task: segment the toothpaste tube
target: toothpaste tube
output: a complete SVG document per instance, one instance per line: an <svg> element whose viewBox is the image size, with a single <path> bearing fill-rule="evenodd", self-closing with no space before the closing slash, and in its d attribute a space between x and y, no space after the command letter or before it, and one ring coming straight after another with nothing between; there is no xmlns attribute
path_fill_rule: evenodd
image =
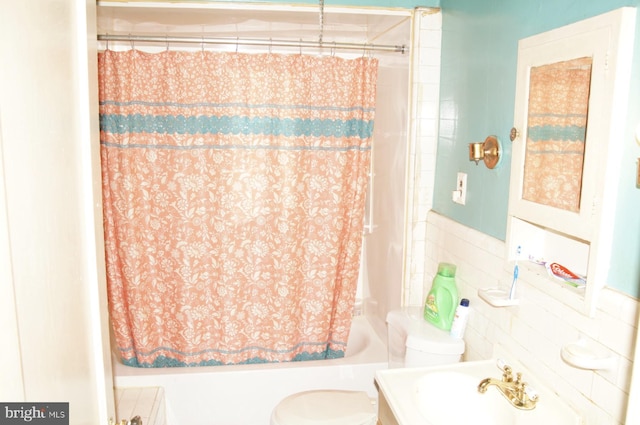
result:
<svg viewBox="0 0 640 425"><path fill-rule="evenodd" d="M586 285L586 280L582 277L574 273L565 267L557 263L546 263L545 266L549 275L570 285L574 287L580 288L584 288Z"/></svg>

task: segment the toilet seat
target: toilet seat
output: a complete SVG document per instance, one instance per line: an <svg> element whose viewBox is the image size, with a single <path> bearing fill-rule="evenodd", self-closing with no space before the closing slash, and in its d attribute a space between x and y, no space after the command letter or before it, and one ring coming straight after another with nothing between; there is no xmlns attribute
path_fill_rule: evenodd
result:
<svg viewBox="0 0 640 425"><path fill-rule="evenodd" d="M291 395L282 400L273 411L271 419L271 425L375 425L377 420L377 413L374 404L365 392L355 391L325 390L314 390Z"/></svg>

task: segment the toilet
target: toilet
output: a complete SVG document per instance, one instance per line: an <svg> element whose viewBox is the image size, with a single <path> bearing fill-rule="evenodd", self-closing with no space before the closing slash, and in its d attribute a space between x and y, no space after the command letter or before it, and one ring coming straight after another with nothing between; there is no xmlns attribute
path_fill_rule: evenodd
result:
<svg viewBox="0 0 640 425"><path fill-rule="evenodd" d="M406 307L401 309L390 311L387 316L389 363L389 368L438 366L460 362L465 349L464 340L450 336L448 331L441 330L423 319L423 307Z"/></svg>
<svg viewBox="0 0 640 425"><path fill-rule="evenodd" d="M271 419L271 425L376 425L377 415L375 405L366 392L358 391L324 390L312 390L291 395L282 400L273 411Z"/></svg>
<svg viewBox="0 0 640 425"><path fill-rule="evenodd" d="M439 329L424 320L421 307L405 307L388 313L387 318L389 361L389 368L436 366L459 362L465 349L464 341L450 336L448 332ZM312 390L291 395L282 400L273 410L270 425L375 425L377 421L376 403L364 391L320 390Z"/></svg>

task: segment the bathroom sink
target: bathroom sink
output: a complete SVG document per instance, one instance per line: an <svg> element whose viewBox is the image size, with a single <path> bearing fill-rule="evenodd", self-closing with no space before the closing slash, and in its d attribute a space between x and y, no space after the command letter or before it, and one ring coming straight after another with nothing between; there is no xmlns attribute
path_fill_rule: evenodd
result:
<svg viewBox="0 0 640 425"><path fill-rule="evenodd" d="M485 393L478 392L478 385L482 379L489 377L501 378L502 372L496 365L496 360L458 363L451 365L420 368L392 369L377 372L376 379L378 385L399 425L468 425L534 425L556 423L571 425L578 425L582 423L581 417L554 393L535 380L529 372L516 363L512 367L514 372L521 372L524 381L537 391L539 398L535 408L531 410L522 410L515 407L494 387L489 387Z"/></svg>
<svg viewBox="0 0 640 425"><path fill-rule="evenodd" d="M516 423L513 418L513 414L517 413L517 409L506 409L507 401L496 391L492 391L482 394L477 391L478 379L468 374L451 371L440 372L436 371L422 375L416 382L416 401L419 412L429 423L437 424L460 425L472 424L510 425ZM449 397L443 396L443 391L449 393L452 389L456 396Z"/></svg>

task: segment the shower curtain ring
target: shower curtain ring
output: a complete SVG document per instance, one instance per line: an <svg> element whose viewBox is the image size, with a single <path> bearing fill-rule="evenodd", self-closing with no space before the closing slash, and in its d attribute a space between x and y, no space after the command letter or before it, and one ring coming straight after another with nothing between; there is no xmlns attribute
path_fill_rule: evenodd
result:
<svg viewBox="0 0 640 425"><path fill-rule="evenodd" d="M333 42L333 46L331 52L331 56L334 57L335 57L337 47L335 39Z"/></svg>
<svg viewBox="0 0 640 425"><path fill-rule="evenodd" d="M168 53L169 49L169 46L168 35L165 35L166 46L166 50Z"/></svg>
<svg viewBox="0 0 640 425"><path fill-rule="evenodd" d="M202 35L201 48L202 53L204 53L205 49L204 35L203 37Z"/></svg>
<svg viewBox="0 0 640 425"><path fill-rule="evenodd" d="M268 53L271 54L272 52L272 39L270 36L269 41L269 48Z"/></svg>
<svg viewBox="0 0 640 425"><path fill-rule="evenodd" d="M133 50L135 50L134 40L130 33L129 32L129 36L131 48Z"/></svg>
<svg viewBox="0 0 640 425"><path fill-rule="evenodd" d="M235 53L238 53L239 43L239 37L236 37L236 46Z"/></svg>
<svg viewBox="0 0 640 425"><path fill-rule="evenodd" d="M299 43L299 54L302 55L302 38L300 38Z"/></svg>

